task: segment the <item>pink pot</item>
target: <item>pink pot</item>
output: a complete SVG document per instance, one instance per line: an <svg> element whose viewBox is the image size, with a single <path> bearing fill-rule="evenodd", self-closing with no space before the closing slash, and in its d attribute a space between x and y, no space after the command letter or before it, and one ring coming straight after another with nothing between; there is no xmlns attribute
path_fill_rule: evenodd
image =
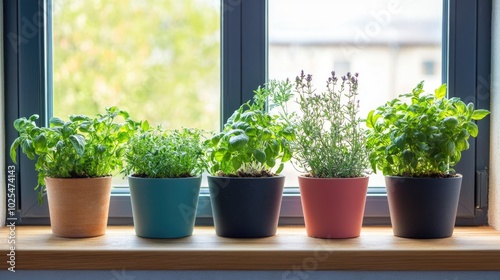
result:
<svg viewBox="0 0 500 280"><path fill-rule="evenodd" d="M325 238L351 238L360 236L365 206L369 177L351 178L315 178L299 176L299 184L304 217L307 234L312 237Z"/></svg>

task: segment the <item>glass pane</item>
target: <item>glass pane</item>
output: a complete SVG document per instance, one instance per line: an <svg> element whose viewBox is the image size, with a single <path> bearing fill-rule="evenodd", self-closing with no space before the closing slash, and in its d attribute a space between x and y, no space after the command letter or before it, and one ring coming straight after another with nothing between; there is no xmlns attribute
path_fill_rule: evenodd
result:
<svg viewBox="0 0 500 280"><path fill-rule="evenodd" d="M147 119L152 125L162 124L164 128L169 129L185 127L194 127L216 132L220 126L220 3L215 0L72 0L70 1L53 1L53 98L52 103L54 115L64 117L70 114L93 114L104 111L104 107L117 106L129 112L132 118L139 120ZM126 180L121 174L115 176L114 185L127 185Z"/></svg>
<svg viewBox="0 0 500 280"><path fill-rule="evenodd" d="M409 92L420 80L425 80L425 88L430 91L441 84L442 42L442 1L432 0L415 1L411 0L352 0L348 1L338 0L269 0L269 79L295 79L301 70L313 76L317 90L323 90L331 71L336 71L337 75L344 75L348 72L359 73L359 85L361 117L365 117L369 111L402 93ZM284 173L287 177L287 186L297 186L296 177L298 173L289 163ZM370 181L370 186L384 186L382 175L373 175Z"/></svg>
<svg viewBox="0 0 500 280"><path fill-rule="evenodd" d="M219 53L220 37L220 10L218 1L210 0L73 0L69 1L54 1L53 16L53 115L64 117L70 114L93 114L103 111L105 107L115 105L128 111L134 119L147 119L154 124L162 124L166 128L194 127L210 130L218 130L220 125L220 57Z"/></svg>

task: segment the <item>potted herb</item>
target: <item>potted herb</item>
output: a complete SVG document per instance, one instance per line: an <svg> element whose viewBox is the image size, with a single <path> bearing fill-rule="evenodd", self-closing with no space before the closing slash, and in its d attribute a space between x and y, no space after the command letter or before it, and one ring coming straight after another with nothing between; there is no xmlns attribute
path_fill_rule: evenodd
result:
<svg viewBox="0 0 500 280"><path fill-rule="evenodd" d="M401 237L416 238L439 238L450 237L453 233L462 178L453 168L461 159L461 152L469 148L468 138L478 136L478 128L474 121L481 120L490 113L486 110L475 110L472 103L466 104L457 97L447 98L445 84L436 89L434 94L425 94L423 87L423 80L409 94L403 94L370 112L365 123L370 129L368 136L369 159L374 170L379 169L385 176L390 213L394 234Z"/></svg>
<svg viewBox="0 0 500 280"><path fill-rule="evenodd" d="M21 146L22 151L29 159L36 160L35 168L38 173L38 180L39 200L41 204L43 193L47 192L48 202L52 232L57 236L68 237L87 237L104 235L107 224L112 178L112 173L122 166L122 156L126 142L134 133L137 123L130 119L128 113L115 107L106 108L106 113L91 117L83 115L70 115L68 122L56 117L50 118L50 127L40 127L35 123L39 115L33 115L28 118L19 118L14 123L15 128L19 133L19 137L11 144L10 155L12 159L16 163L16 149ZM114 120L119 116L125 120L119 123Z"/></svg>
<svg viewBox="0 0 500 280"><path fill-rule="evenodd" d="M294 138L294 129L285 119L282 114L273 114L266 110L266 100L270 99L272 106L285 111L285 103L292 97L289 93L291 86L289 82L270 82L266 88L260 87L256 90L253 100L244 104L232 114L225 124L223 130L207 141L208 148L207 155L210 175L208 181L216 234L227 237L257 237L272 236L276 232L281 204L281 200L284 184L284 176L278 175L283 169L284 163L290 160L292 156L291 142Z"/></svg>
<svg viewBox="0 0 500 280"><path fill-rule="evenodd" d="M139 133L130 139L126 149L125 158L126 166L124 171L128 175L135 231L138 236L152 238L178 238L192 235L196 213L201 182L201 173L205 170L204 153L202 137L202 131L196 129L166 130L158 127L153 129L148 129Z"/></svg>
<svg viewBox="0 0 500 280"><path fill-rule="evenodd" d="M369 166L365 131L360 125L358 91L358 74L353 75L349 73L340 80L333 71L326 84L326 90L318 93L313 87L311 74L306 76L303 71L296 79L295 90L299 94L297 103L301 107L295 121L296 127L296 133L294 162L296 169L304 173L299 178L299 185L306 229L309 236L324 238L348 238L360 236L369 178L365 173Z"/></svg>

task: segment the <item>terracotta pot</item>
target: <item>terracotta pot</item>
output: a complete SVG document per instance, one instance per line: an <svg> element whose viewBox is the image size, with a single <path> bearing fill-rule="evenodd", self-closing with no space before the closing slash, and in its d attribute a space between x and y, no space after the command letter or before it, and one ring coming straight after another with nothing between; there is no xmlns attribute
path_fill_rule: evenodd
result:
<svg viewBox="0 0 500 280"><path fill-rule="evenodd" d="M369 177L351 178L315 178L299 176L299 185L306 229L308 235L312 237L325 238L351 238L360 236L365 206Z"/></svg>
<svg viewBox="0 0 500 280"><path fill-rule="evenodd" d="M91 237L104 235L107 225L112 181L112 177L102 177L100 178L46 178L47 196L50 215L51 226L53 234L62 237Z"/></svg>

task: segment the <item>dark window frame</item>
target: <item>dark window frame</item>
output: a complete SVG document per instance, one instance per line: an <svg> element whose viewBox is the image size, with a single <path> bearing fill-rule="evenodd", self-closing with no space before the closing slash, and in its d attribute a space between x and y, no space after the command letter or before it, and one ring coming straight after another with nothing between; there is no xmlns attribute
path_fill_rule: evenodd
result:
<svg viewBox="0 0 500 280"><path fill-rule="evenodd" d="M4 37L6 132L6 155L10 145L17 135L12 126L13 121L20 116L28 116L35 113L40 115L40 124L45 124L52 113L46 103L52 92L51 77L51 53L50 44L46 44L45 38L51 38L50 17L46 16L51 7L51 0L24 1L20 0L4 1ZM444 0L443 41L443 80L448 82L450 96L459 96L467 102L474 102L478 108L489 109L490 96L491 60L491 22L492 0ZM239 105L252 98L253 89L267 81L267 0L221 0L221 119L226 120ZM487 223L487 204L489 153L489 118L478 123L480 133L477 139L471 140L471 149L465 152L457 170L464 175L464 179L457 218L457 225L481 225ZM23 224L49 224L47 203L38 206L35 191L31 188L36 185L36 174L33 161L19 154L16 174L18 205L18 217ZM380 188L369 189L364 224L389 224L387 198ZM303 224L298 188L285 189L280 220L280 224ZM129 194L117 190L112 193L109 224L132 224ZM202 191L199 204L197 224L212 224L209 192ZM6 157L6 167L14 164Z"/></svg>

